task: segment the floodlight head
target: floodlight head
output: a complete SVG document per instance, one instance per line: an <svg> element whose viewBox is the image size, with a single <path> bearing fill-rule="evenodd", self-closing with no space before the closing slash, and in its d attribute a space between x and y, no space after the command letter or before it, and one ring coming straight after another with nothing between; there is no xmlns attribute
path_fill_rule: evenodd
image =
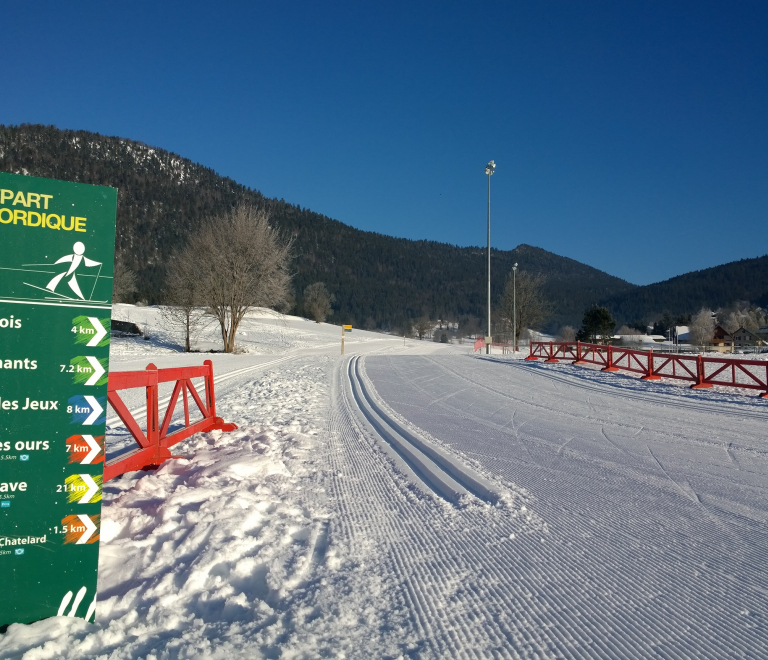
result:
<svg viewBox="0 0 768 660"><path fill-rule="evenodd" d="M493 174L496 166L494 160L491 160L488 164L485 169L485 173L489 176Z"/></svg>
<svg viewBox="0 0 768 660"><path fill-rule="evenodd" d="M513 265L513 269L516 269L518 267L518 263L516 263Z"/></svg>

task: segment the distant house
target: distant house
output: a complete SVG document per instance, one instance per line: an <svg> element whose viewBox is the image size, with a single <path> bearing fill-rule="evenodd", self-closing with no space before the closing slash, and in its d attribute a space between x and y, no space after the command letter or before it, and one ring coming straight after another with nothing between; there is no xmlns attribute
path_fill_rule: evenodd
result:
<svg viewBox="0 0 768 660"><path fill-rule="evenodd" d="M675 334L676 340L678 344L690 344L690 334L688 326L675 326Z"/></svg>
<svg viewBox="0 0 768 660"><path fill-rule="evenodd" d="M634 345L642 343L644 335L637 333L631 334L617 334L612 336L612 340L619 342L623 345Z"/></svg>
<svg viewBox="0 0 768 660"><path fill-rule="evenodd" d="M732 350L732 335L719 325L716 325L714 331L711 343L714 350L721 352L726 352Z"/></svg>
<svg viewBox="0 0 768 660"><path fill-rule="evenodd" d="M757 334L743 327L741 327L732 334L732 339L734 348L740 348L766 345L766 340L762 338Z"/></svg>

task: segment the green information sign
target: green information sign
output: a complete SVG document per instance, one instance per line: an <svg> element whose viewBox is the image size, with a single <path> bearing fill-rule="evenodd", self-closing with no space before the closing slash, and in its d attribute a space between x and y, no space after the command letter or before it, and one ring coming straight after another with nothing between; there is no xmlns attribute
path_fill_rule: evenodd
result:
<svg viewBox="0 0 768 660"><path fill-rule="evenodd" d="M15 622L25 623L56 615L93 618L97 581L103 467L105 454L105 427L117 191L111 188L0 173L0 583L0 627Z"/></svg>

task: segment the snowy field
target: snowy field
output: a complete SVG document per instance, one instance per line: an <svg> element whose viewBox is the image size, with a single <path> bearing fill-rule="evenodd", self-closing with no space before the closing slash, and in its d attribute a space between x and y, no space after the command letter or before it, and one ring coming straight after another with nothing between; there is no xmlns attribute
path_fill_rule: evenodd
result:
<svg viewBox="0 0 768 660"><path fill-rule="evenodd" d="M347 336L347 355L339 356L340 327L264 313L245 319L238 355L178 353L178 340L163 330L156 309L118 306L114 317L147 325L151 339L113 339L112 370L215 362L218 414L240 427L233 433L200 434L173 448L187 458L170 461L155 472L126 474L105 486L96 622L59 617L29 625L12 625L0 639L0 658L565 658L768 658L768 432L768 401L733 391L700 391L562 364L527 363L518 357L473 355L471 343L449 346L357 331ZM129 445L131 439L110 419L110 452ZM198 345L203 350L217 345L213 326Z"/></svg>

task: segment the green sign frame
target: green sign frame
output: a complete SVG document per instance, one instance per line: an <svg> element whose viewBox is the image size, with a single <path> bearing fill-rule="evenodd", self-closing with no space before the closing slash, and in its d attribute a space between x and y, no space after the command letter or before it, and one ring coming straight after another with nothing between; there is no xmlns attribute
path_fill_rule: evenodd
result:
<svg viewBox="0 0 768 660"><path fill-rule="evenodd" d="M0 628L12 623L27 623L53 616L77 616L91 621L95 615L105 439L117 189L0 172L0 566L3 588L0 600Z"/></svg>

